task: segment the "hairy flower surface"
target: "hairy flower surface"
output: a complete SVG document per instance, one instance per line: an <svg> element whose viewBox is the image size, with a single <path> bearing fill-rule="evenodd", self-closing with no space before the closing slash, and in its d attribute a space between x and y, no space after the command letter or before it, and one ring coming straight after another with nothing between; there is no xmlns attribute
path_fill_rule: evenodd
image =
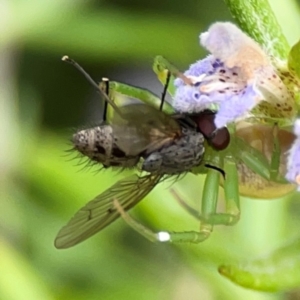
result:
<svg viewBox="0 0 300 300"><path fill-rule="evenodd" d="M295 119L296 113L296 105L294 99L295 81L293 77L288 71L282 72L275 67L276 59L269 57L257 43L244 33L234 24L227 22L219 22L212 25L207 32L200 34L200 44L209 51L211 55L191 65L184 75L192 81L191 85L185 84L181 78L175 80L176 91L173 106L178 112L197 112L217 106L217 113L215 119L215 124L218 129L232 122L251 117L266 122L272 121L281 124Z"/></svg>

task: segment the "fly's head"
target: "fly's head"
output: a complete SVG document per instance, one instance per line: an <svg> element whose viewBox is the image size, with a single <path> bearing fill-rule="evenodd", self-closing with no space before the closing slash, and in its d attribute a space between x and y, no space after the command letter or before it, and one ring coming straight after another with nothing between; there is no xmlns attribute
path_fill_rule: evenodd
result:
<svg viewBox="0 0 300 300"><path fill-rule="evenodd" d="M204 136L210 146L215 150L223 150L227 148L230 142L230 135L227 127L223 127L218 130L216 126L214 121L215 121L216 112L207 109L195 114L186 114L186 116L192 120L195 124L195 126L200 133Z"/></svg>

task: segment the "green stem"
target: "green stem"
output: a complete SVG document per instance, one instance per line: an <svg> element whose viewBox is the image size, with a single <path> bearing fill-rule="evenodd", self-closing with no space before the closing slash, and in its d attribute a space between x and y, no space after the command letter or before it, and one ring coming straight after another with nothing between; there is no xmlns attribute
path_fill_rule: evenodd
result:
<svg viewBox="0 0 300 300"><path fill-rule="evenodd" d="M286 59L290 48L288 43L276 18L269 4L268 0L224 0L228 7L233 17L242 29L246 32L267 50L269 54L282 59Z"/></svg>

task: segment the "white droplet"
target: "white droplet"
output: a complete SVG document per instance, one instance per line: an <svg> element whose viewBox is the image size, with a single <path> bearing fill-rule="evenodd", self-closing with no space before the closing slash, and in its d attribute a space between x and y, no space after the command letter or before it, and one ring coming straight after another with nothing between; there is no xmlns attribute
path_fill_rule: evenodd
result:
<svg viewBox="0 0 300 300"><path fill-rule="evenodd" d="M158 232L157 235L158 240L161 242L165 242L170 241L170 237L171 238L169 233L167 232Z"/></svg>

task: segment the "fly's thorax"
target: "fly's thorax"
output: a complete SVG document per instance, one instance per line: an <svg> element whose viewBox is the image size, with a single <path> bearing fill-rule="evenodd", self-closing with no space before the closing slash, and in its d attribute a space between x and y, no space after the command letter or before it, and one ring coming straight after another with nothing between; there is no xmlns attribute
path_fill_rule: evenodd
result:
<svg viewBox="0 0 300 300"><path fill-rule="evenodd" d="M73 136L72 140L75 149L85 156L91 159L92 161L101 163L105 167L115 166L120 167L132 167L136 165L139 160L139 156L127 156L117 145L113 133L113 128L109 125L102 125L78 131Z"/></svg>
<svg viewBox="0 0 300 300"><path fill-rule="evenodd" d="M191 129L183 128L181 137L173 140L173 142L168 145L163 147L160 149L149 154L145 159L142 166L142 170L152 173L161 174L166 174L171 175L183 173L188 171L200 164L203 156L204 150L204 138L202 134Z"/></svg>

